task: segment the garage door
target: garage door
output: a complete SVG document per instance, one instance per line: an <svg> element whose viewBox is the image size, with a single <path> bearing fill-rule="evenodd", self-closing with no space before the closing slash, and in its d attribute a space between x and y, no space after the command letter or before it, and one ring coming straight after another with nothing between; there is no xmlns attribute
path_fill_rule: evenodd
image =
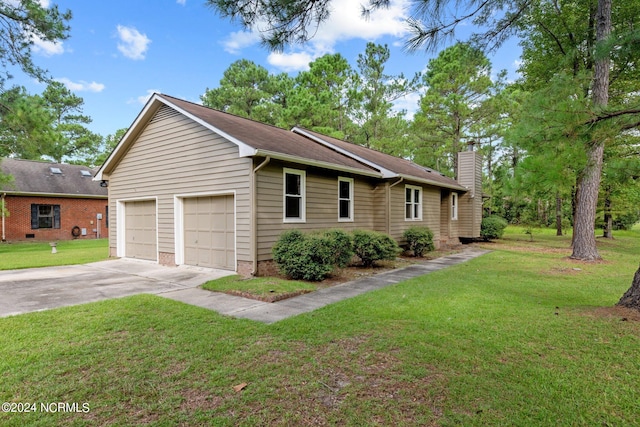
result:
<svg viewBox="0 0 640 427"><path fill-rule="evenodd" d="M221 196L186 198L183 205L184 219L185 264L214 268L235 269L235 239L234 198L231 194L227 196Z"/></svg>
<svg viewBox="0 0 640 427"><path fill-rule="evenodd" d="M153 260L157 260L157 243L156 220L156 210L155 201L144 201L126 202L125 207L125 257Z"/></svg>

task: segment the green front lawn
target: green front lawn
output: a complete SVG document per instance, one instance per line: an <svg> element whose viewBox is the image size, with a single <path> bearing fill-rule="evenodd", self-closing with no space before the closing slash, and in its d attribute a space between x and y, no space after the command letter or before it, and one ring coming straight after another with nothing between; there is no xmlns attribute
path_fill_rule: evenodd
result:
<svg viewBox="0 0 640 427"><path fill-rule="evenodd" d="M314 283L282 279L277 277L266 277L244 278L238 275L228 276L205 283L202 287L208 290L227 293L261 300L271 302L279 300L289 296L297 295L314 291L318 289L318 285Z"/></svg>
<svg viewBox="0 0 640 427"><path fill-rule="evenodd" d="M606 261L588 264L568 260L570 238L538 232L531 243L521 229L510 229L502 241L482 245L494 251L469 262L420 277L270 325L232 318L157 296L144 295L0 319L0 398L6 402L25 403L76 402L81 412L36 413L0 413L0 425L219 425L223 426L286 425L405 425L616 426L637 425L640 412L640 314L611 308L629 286L639 261L640 232L618 232L614 241L597 240ZM233 387L246 383L240 392Z"/></svg>
<svg viewBox="0 0 640 427"><path fill-rule="evenodd" d="M57 253L53 254L49 242L34 242L0 243L0 270L18 269L51 266L81 264L103 260L108 258L108 239L94 239L58 241L56 247Z"/></svg>

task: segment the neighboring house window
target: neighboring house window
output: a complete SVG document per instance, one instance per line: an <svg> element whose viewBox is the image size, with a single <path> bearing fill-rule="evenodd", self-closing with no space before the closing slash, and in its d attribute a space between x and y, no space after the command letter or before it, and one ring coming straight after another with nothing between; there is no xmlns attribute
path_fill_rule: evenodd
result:
<svg viewBox="0 0 640 427"><path fill-rule="evenodd" d="M422 188L417 186L405 185L405 220L422 220Z"/></svg>
<svg viewBox="0 0 640 427"><path fill-rule="evenodd" d="M304 222L306 217L305 206L305 171L290 169L284 168L284 222Z"/></svg>
<svg viewBox="0 0 640 427"><path fill-rule="evenodd" d="M60 229L60 205L31 204L31 229L49 228Z"/></svg>
<svg viewBox="0 0 640 427"><path fill-rule="evenodd" d="M458 218L458 194L456 193L452 193L451 196L451 219L453 220L457 220Z"/></svg>
<svg viewBox="0 0 640 427"><path fill-rule="evenodd" d="M353 212L354 208L353 203L354 181L352 178L338 177L338 199L339 217L339 221L353 221L354 217Z"/></svg>

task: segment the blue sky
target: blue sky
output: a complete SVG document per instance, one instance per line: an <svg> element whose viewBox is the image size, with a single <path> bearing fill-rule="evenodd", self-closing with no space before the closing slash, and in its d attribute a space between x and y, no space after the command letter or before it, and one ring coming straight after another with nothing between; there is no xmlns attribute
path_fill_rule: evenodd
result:
<svg viewBox="0 0 640 427"><path fill-rule="evenodd" d="M217 87L224 71L236 60L245 58L263 66L273 73L287 72L293 75L307 68L309 62L326 53L341 53L355 69L358 54L363 53L368 41L389 45L392 53L386 67L389 75L403 73L408 76L424 69L431 56L423 52L408 54L403 49L407 0L394 0L389 10L375 13L368 22L359 17L360 0L335 0L331 19L319 28L313 40L305 46L294 47L280 54L273 53L261 47L257 33L248 32L228 20L223 20L201 0L121 0L99 1L75 0L39 0L44 5L57 4L61 10L72 10L70 38L57 45L36 42L33 60L85 101L84 112L94 120L89 128L102 135L113 134L116 130L130 126L152 92L160 92L198 103L207 88ZM491 57L494 72L505 68L514 79L519 53L517 43L512 41ZM44 86L17 74L14 83L26 86L31 93L42 93ZM417 107L418 95L400 101L398 107L412 111Z"/></svg>

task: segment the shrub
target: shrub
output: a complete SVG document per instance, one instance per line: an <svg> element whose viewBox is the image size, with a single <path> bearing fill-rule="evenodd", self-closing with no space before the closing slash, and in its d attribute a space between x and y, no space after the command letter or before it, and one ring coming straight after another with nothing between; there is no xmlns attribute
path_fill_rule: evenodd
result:
<svg viewBox="0 0 640 427"><path fill-rule="evenodd" d="M333 269L334 254L329 243L329 239L320 235L306 235L297 230L291 230L283 233L272 249L274 260L283 274L293 279L300 280L319 281L324 279Z"/></svg>
<svg viewBox="0 0 640 427"><path fill-rule="evenodd" d="M481 229L480 236L485 240L497 239L501 238L507 225L507 221L502 218L498 216L493 215L488 217L483 218L481 224Z"/></svg>
<svg viewBox="0 0 640 427"><path fill-rule="evenodd" d="M408 249L413 252L415 257L419 257L423 256L424 252L433 251L435 248L433 241L433 233L428 227L420 227L414 226L406 230L403 234L404 239L407 241Z"/></svg>
<svg viewBox="0 0 640 427"><path fill-rule="evenodd" d="M350 235L342 230L330 230L325 232L312 234L305 234L298 230L292 230L283 233L274 246L272 252L280 272L293 279L300 280L319 281L324 279L335 267L346 267L350 262L354 254Z"/></svg>
<svg viewBox="0 0 640 427"><path fill-rule="evenodd" d="M393 260L399 253L400 249L395 241L389 236L385 234L372 231L356 230L353 233L353 248L355 253L361 260L363 265L367 267L372 266L376 260Z"/></svg>
<svg viewBox="0 0 640 427"><path fill-rule="evenodd" d="M332 254L332 263L336 266L342 268L348 266L354 256L353 245L351 237L347 232L337 229L324 232L323 235L326 239Z"/></svg>

